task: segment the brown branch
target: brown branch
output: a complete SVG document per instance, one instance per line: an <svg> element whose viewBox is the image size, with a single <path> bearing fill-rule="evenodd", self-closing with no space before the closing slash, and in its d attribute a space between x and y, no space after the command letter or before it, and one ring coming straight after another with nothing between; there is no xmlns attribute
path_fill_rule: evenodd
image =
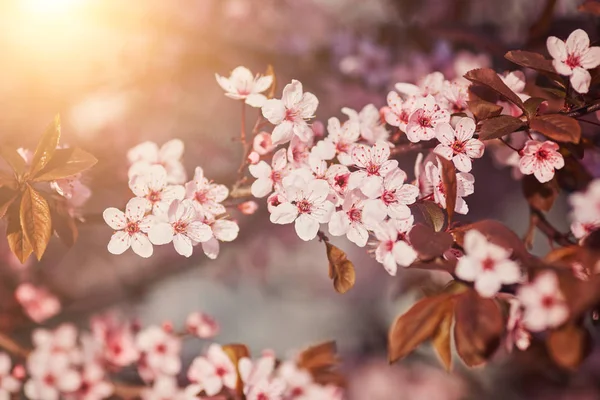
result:
<svg viewBox="0 0 600 400"><path fill-rule="evenodd" d="M0 347L9 353L15 356L22 358L27 358L30 352L30 350L20 345L15 341L11 338L3 333L0 333Z"/></svg>
<svg viewBox="0 0 600 400"><path fill-rule="evenodd" d="M391 156L395 156L412 152L417 151L434 148L438 144L434 139L429 141L424 141L416 143L410 143L399 145L393 148L392 148L390 152Z"/></svg>
<svg viewBox="0 0 600 400"><path fill-rule="evenodd" d="M530 207L530 211L532 215L535 215L535 220L537 228L550 240L556 243L561 246L569 246L575 244L572 240L569 239L569 235L563 233L558 230L547 220L545 215L540 211Z"/></svg>
<svg viewBox="0 0 600 400"><path fill-rule="evenodd" d="M586 115L600 110L600 101L596 102L568 113L566 115L574 118Z"/></svg>

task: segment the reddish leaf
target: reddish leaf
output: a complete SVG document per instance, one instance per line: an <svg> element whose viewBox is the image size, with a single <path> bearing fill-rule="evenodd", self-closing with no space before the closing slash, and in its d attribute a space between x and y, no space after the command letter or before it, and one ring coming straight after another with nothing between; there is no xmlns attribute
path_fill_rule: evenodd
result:
<svg viewBox="0 0 600 400"><path fill-rule="evenodd" d="M50 210L47 202L41 194L34 190L31 186L27 185L25 190L22 194L20 209L20 221L22 230L27 240L31 245L34 253L39 261L46 249L52 233L52 227Z"/></svg>
<svg viewBox="0 0 600 400"><path fill-rule="evenodd" d="M565 161L565 166L562 168L556 171L556 176L559 186L567 192L584 190L592 180L592 177L586 168L578 160L573 157L568 156L564 157Z"/></svg>
<svg viewBox="0 0 600 400"><path fill-rule="evenodd" d="M16 180L14 173L4 172L6 171L0 171L0 188L4 188L17 189L18 185L18 183Z"/></svg>
<svg viewBox="0 0 600 400"><path fill-rule="evenodd" d="M444 315L432 338L432 343L435 350L446 371L450 371L452 367L451 331L454 313L453 308L449 308Z"/></svg>
<svg viewBox="0 0 600 400"><path fill-rule="evenodd" d="M61 240L67 247L72 247L77 240L78 236L78 230L76 220L69 214L67 210L61 209L52 210L51 215L52 225L52 229Z"/></svg>
<svg viewBox="0 0 600 400"><path fill-rule="evenodd" d="M575 119L559 114L549 114L547 115L542 115L531 119L530 124L530 128L543 134L553 140L560 142L564 142L579 143L581 136L581 128L579 124Z"/></svg>
<svg viewBox="0 0 600 400"><path fill-rule="evenodd" d="M469 109L474 116L477 121L481 121L501 114L503 107L493 103L483 100L469 100L467 102Z"/></svg>
<svg viewBox="0 0 600 400"><path fill-rule="evenodd" d="M455 309L455 320L454 334L457 352L466 365L471 367L479 365L485 362L498 348L505 324L500 309L494 300L481 297L472 289L465 292L458 297L457 303Z"/></svg>
<svg viewBox="0 0 600 400"><path fill-rule="evenodd" d="M48 164L55 152L59 142L61 125L59 116L57 115L54 119L48 126L37 147L30 165L30 175L34 176Z"/></svg>
<svg viewBox="0 0 600 400"><path fill-rule="evenodd" d="M432 201L425 200L427 201L418 202L417 205L421 211L426 221L427 225L433 228L437 232L441 231L443 227L445 219L443 212L437 204Z"/></svg>
<svg viewBox="0 0 600 400"><path fill-rule="evenodd" d="M340 249L326 241L326 248L329 265L329 276L333 281L334 288L337 292L342 294L345 293L353 287L355 283L355 270L352 262L348 260L346 254Z"/></svg>
<svg viewBox="0 0 600 400"><path fill-rule="evenodd" d="M595 16L600 16L600 1L596 0L586 0L585 2L578 7L578 10L582 12L586 12L591 14Z"/></svg>
<svg viewBox="0 0 600 400"><path fill-rule="evenodd" d="M335 341L329 341L312 346L302 351L299 355L297 361L297 365L302 369L309 371L315 381L321 384L327 384L332 383L341 386L345 383L342 375L335 371L340 362L337 353L337 347Z"/></svg>
<svg viewBox="0 0 600 400"><path fill-rule="evenodd" d="M525 51L518 50L514 50L506 53L505 58L521 66L533 69L539 71L546 72L555 75L557 74L552 65L552 61L546 58L541 54Z"/></svg>
<svg viewBox="0 0 600 400"><path fill-rule="evenodd" d="M526 114L528 119L530 119L534 118L537 115L540 105L547 100L539 97L531 97L524 102Z"/></svg>
<svg viewBox="0 0 600 400"><path fill-rule="evenodd" d="M523 192L529 204L535 209L542 211L549 211L552 207L557 196L558 196L559 190L557 183L555 179L545 183L541 183L532 175L523 176L522 185Z"/></svg>
<svg viewBox="0 0 600 400"><path fill-rule="evenodd" d="M576 369L581 363L589 352L591 339L588 331L581 327L573 324L567 324L549 333L546 343L550 355L557 365L567 369Z"/></svg>
<svg viewBox="0 0 600 400"><path fill-rule="evenodd" d="M425 261L419 260L415 262L406 268L414 268L427 270L431 270L444 271L450 273L454 273L457 261L454 259L450 260L446 260L445 258L439 257L429 261Z"/></svg>
<svg viewBox="0 0 600 400"><path fill-rule="evenodd" d="M500 138L517 131L525 127L526 123L517 118L506 115L503 115L494 117L484 120L481 124L479 132L479 140L488 140Z"/></svg>
<svg viewBox="0 0 600 400"><path fill-rule="evenodd" d="M457 191L456 169L452 161L448 160L443 157L437 157L441 166L441 174L445 197L446 199L446 210L448 217L448 224L450 224L452 220L454 214L454 210L456 205Z"/></svg>
<svg viewBox="0 0 600 400"><path fill-rule="evenodd" d="M441 294L436 296L421 299L405 313L397 318L391 327L388 336L388 356L390 363L396 362L410 353L426 340L432 338L446 314L453 306L453 294Z"/></svg>
<svg viewBox="0 0 600 400"><path fill-rule="evenodd" d="M453 239L452 235L446 232L436 232L426 225L420 224L416 224L410 231L408 235L410 243L418 254L420 259L425 260L429 260L442 255L449 249L450 249L453 243Z"/></svg>
<svg viewBox="0 0 600 400"><path fill-rule="evenodd" d="M519 107L524 110L524 103L502 80L494 70L487 68L480 68L469 71L465 74L465 78L475 83L483 85L488 87L495 91L502 96Z"/></svg>

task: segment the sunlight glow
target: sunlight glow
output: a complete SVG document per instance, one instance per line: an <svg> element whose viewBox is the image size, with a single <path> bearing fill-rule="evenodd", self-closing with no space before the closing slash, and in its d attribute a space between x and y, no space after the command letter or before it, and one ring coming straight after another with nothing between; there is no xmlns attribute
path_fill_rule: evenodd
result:
<svg viewBox="0 0 600 400"><path fill-rule="evenodd" d="M85 0L23 0L24 11L33 13L41 15L53 15L69 13L71 11L79 4L77 3L81 3Z"/></svg>

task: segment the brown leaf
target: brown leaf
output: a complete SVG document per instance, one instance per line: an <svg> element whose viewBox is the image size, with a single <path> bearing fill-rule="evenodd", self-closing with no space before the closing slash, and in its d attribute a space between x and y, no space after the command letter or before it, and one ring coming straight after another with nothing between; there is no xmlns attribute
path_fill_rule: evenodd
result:
<svg viewBox="0 0 600 400"><path fill-rule="evenodd" d="M18 258L23 265L33 251L32 247L26 238L21 227L19 209L20 203L14 203L7 213L7 226L6 233L9 246L14 255Z"/></svg>
<svg viewBox="0 0 600 400"><path fill-rule="evenodd" d="M452 367L451 331L454 314L453 306L452 308L447 309L441 321L433 335L432 344L436 352L446 371L450 371Z"/></svg>
<svg viewBox="0 0 600 400"><path fill-rule="evenodd" d="M71 177L88 169L95 165L97 163L97 159L92 155L79 148L70 148L66 149L57 149L53 157L47 165L40 171L36 175L33 180L37 182L44 181L49 181Z"/></svg>
<svg viewBox="0 0 600 400"><path fill-rule="evenodd" d="M2 188L17 189L18 185L18 183L14 174L15 173L4 172L6 171L0 171L0 188Z"/></svg>
<svg viewBox="0 0 600 400"><path fill-rule="evenodd" d="M445 197L446 199L446 210L448 217L448 224L450 224L452 220L454 214L454 210L456 205L457 191L456 169L452 161L448 160L443 157L437 157L441 166L441 174Z"/></svg>
<svg viewBox="0 0 600 400"><path fill-rule="evenodd" d="M47 202L40 193L34 190L31 186L27 185L25 190L22 195L20 210L20 215L21 227L25 236L30 244L38 260L40 260L46 248L52 233L52 226L50 210Z"/></svg>
<svg viewBox="0 0 600 400"><path fill-rule="evenodd" d="M58 114L48 126L37 147L30 166L30 175L34 176L47 165L53 156L59 143L61 126L60 117Z"/></svg>
<svg viewBox="0 0 600 400"><path fill-rule="evenodd" d="M546 343L549 353L553 360L561 367L568 369L576 369L586 357L589 351L590 345L590 336L588 330L571 323L563 326L555 330L550 331Z"/></svg>
<svg viewBox="0 0 600 400"><path fill-rule="evenodd" d="M573 157L569 156L564 157L565 165L564 167L556 171L556 176L559 186L563 189L568 192L584 190L586 188L593 178L587 169L583 166L581 162Z"/></svg>
<svg viewBox="0 0 600 400"><path fill-rule="evenodd" d="M8 164L12 169L16 178L21 176L25 173L27 165L25 161L18 152L14 149L8 148L9 147L0 146L0 155Z"/></svg>
<svg viewBox="0 0 600 400"><path fill-rule="evenodd" d="M542 55L538 53L531 52L519 50L514 50L506 53L505 58L521 66L533 69L539 71L544 72L555 75L557 74L552 65L552 61L546 58Z"/></svg>
<svg viewBox="0 0 600 400"><path fill-rule="evenodd" d="M479 99L477 100L471 100L467 101L469 109L474 116L477 121L481 121L501 114L503 107L493 103L483 100Z"/></svg>
<svg viewBox="0 0 600 400"><path fill-rule="evenodd" d="M331 383L340 386L344 385L344 378L335 370L340 362L337 353L337 347L335 341L328 341L310 347L302 351L297 358L297 364L299 368L307 370L312 376L314 380L321 384L326 384Z"/></svg>
<svg viewBox="0 0 600 400"><path fill-rule="evenodd" d="M19 193L9 189L5 188L0 188L0 219L4 217L7 212L9 208L15 201L19 197Z"/></svg>
<svg viewBox="0 0 600 400"><path fill-rule="evenodd" d="M477 84L480 84L490 88L520 108L524 110L524 103L502 80L494 70L487 68L480 68L469 71L465 74L465 78Z"/></svg>
<svg viewBox="0 0 600 400"><path fill-rule="evenodd" d="M52 229L61 240L67 247L72 247L78 239L78 230L76 220L62 206L56 209L52 209L51 215L52 225Z"/></svg>
<svg viewBox="0 0 600 400"><path fill-rule="evenodd" d="M471 367L479 365L483 363L495 352L499 345L504 328L504 322L501 311L497 304L492 299L480 297L472 288L459 296L457 302L455 309L455 319L454 334L457 352L466 365Z"/></svg>
<svg viewBox="0 0 600 400"><path fill-rule="evenodd" d="M225 352L235 366L237 375L236 393L240 396L244 395L243 394L243 390L244 384L240 376L238 368L238 363L240 359L245 357L249 358L250 354L249 350L246 345L240 344L229 344L221 346L224 352Z"/></svg>
<svg viewBox="0 0 600 400"><path fill-rule="evenodd" d="M578 7L578 10L582 12L586 12L591 14L595 16L600 16L600 1L596 0L586 0L585 2Z"/></svg>
<svg viewBox="0 0 600 400"><path fill-rule="evenodd" d="M418 208L420 209L425 219L427 224L431 227L437 232L441 231L444 225L445 219L444 213L438 205L434 201L425 200L417 203Z"/></svg>
<svg viewBox="0 0 600 400"><path fill-rule="evenodd" d="M555 114L547 114L532 118L530 122L530 128L543 134L550 139L560 142L564 142L579 143L581 136L581 128L578 122L574 119L565 115Z"/></svg>
<svg viewBox="0 0 600 400"><path fill-rule="evenodd" d="M527 175L523 177L522 184L522 190L530 206L541 211L549 211L552 207L557 196L558 196L559 190L557 182L555 179L545 183L541 183L532 175Z"/></svg>
<svg viewBox="0 0 600 400"><path fill-rule="evenodd" d="M525 109L527 118L530 119L534 118L537 115L540 105L547 100L539 97L531 97L524 102Z"/></svg>
<svg viewBox="0 0 600 400"><path fill-rule="evenodd" d="M479 140L488 140L500 138L517 131L525 127L526 123L517 118L506 115L503 115L494 117L484 120L481 124L479 132Z"/></svg>
<svg viewBox="0 0 600 400"><path fill-rule="evenodd" d="M446 232L436 232L426 225L420 224L416 224L410 231L408 234L409 241L411 245L418 254L420 259L425 260L429 260L442 255L449 249L452 247L454 241L452 235Z"/></svg>
<svg viewBox="0 0 600 400"><path fill-rule="evenodd" d="M333 284L336 291L341 294L345 293L353 287L355 283L355 271L352 262L347 259L345 253L340 249L326 241L326 249L329 262L329 277L333 280Z"/></svg>
<svg viewBox="0 0 600 400"><path fill-rule="evenodd" d="M390 363L396 362L410 353L426 340L432 338L449 309L453 306L453 294L441 294L435 296L422 299L415 304L405 313L397 318L390 328L388 336L388 357Z"/></svg>

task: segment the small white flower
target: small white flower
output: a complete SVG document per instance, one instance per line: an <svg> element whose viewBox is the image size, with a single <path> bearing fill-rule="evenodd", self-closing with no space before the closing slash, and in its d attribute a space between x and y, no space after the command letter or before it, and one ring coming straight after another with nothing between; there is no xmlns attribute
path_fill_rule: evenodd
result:
<svg viewBox="0 0 600 400"><path fill-rule="evenodd" d="M461 214L468 214L469 209L467 204L462 197L466 197L474 193L474 176L469 173L459 172L456 174L457 190L457 195L454 212ZM441 167L437 166L432 162L428 162L425 167L427 179L432 184L434 197L435 202L445 209L446 207L446 198L445 189L441 175Z"/></svg>
<svg viewBox="0 0 600 400"><path fill-rule="evenodd" d="M397 265L406 267L412 264L417 258L417 253L408 242L408 233L412 228L414 224L414 219L412 215L408 218L404 219L391 219L378 225L374 230L377 241L379 242L375 251L376 260L383 265L385 269L390 275L395 276L397 272Z"/></svg>
<svg viewBox="0 0 600 400"><path fill-rule="evenodd" d="M332 216L328 226L329 231L331 235L336 236L346 235L348 239L360 247L364 247L367 242L369 234L363 218L363 212L364 202L366 198L360 191L354 190L346 195L342 206L342 210L335 212ZM381 222L385 217L385 212L379 215Z"/></svg>
<svg viewBox="0 0 600 400"><path fill-rule="evenodd" d="M352 157L354 164L360 169L351 174L348 185L349 190L359 188L368 198L376 198L381 192L383 185L383 178L392 171L398 167L398 161L394 160L388 160L390 153L390 149L387 143L380 141L371 147L363 145L357 145L352 152Z"/></svg>
<svg viewBox="0 0 600 400"><path fill-rule="evenodd" d="M186 173L181 161L184 149L184 145L182 141L178 139L174 139L167 142L159 149L156 143L147 141L140 144L129 150L127 155L130 165L128 176L130 179L137 175L145 173L149 166L157 164L161 165L166 169L168 183L175 184L183 184L186 179Z"/></svg>
<svg viewBox="0 0 600 400"><path fill-rule="evenodd" d="M412 114L410 115L406 130L406 135L409 140L414 143L428 140L435 138L435 128L440 123L446 123L450 122L450 113L447 111L440 108L433 96L430 95L418 101Z"/></svg>
<svg viewBox="0 0 600 400"><path fill-rule="evenodd" d="M141 198L133 198L127 203L125 213L115 208L108 208L103 213L104 220L110 227L116 231L112 236L108 246L108 251L113 254L118 255L123 253L131 247L134 252L140 256L146 258L150 257L153 253L153 248L152 244L148 238L147 233L156 222L155 216L150 215L146 215L146 209L147 203L145 199Z"/></svg>
<svg viewBox="0 0 600 400"><path fill-rule="evenodd" d="M375 220L378 220L381 214L388 215L392 218L397 219L407 219L411 214L408 205L413 204L416 200L419 194L419 189L413 185L405 183L407 177L405 172L400 169L395 169L384 178L383 183L377 198L365 201L364 213L366 221L372 224L372 217L375 216Z"/></svg>
<svg viewBox="0 0 600 400"><path fill-rule="evenodd" d="M164 167L160 165L151 165L145 173L133 177L129 182L129 187L136 196L146 201L146 209L156 215L162 215L166 213L173 200L182 200L185 194L185 190L183 186L179 185L169 185L167 182L168 178L167 173Z"/></svg>
<svg viewBox="0 0 600 400"><path fill-rule="evenodd" d="M268 99L261 93L265 91L272 85L273 79L272 75L263 76L259 75L253 76L250 70L242 66L237 66L231 73L229 79L215 73L217 83L226 91L225 96L238 100L244 100L249 106L260 108Z"/></svg>
<svg viewBox="0 0 600 400"><path fill-rule="evenodd" d="M264 197L270 194L274 188L280 187L283 179L289 171L287 164L286 149L280 149L274 154L270 167L264 160L254 165L249 165L249 171L251 175L258 179L252 184L251 189L252 195L258 198Z"/></svg>
<svg viewBox="0 0 600 400"><path fill-rule="evenodd" d="M186 194L185 198L193 200L196 210L203 215L217 216L226 212L225 208L221 203L229 196L229 190L225 185L217 184L210 182L204 175L203 169L201 167L197 167L195 171L194 179L191 181L185 184Z"/></svg>
<svg viewBox="0 0 600 400"><path fill-rule="evenodd" d="M560 289L558 279L555 273L549 271L545 271L536 276L534 280L528 284L521 286L518 291L517 296L524 308L523 324L528 329L535 332L542 331L549 328L554 328L559 326L567 320L569 313L564 297Z"/></svg>
<svg viewBox="0 0 600 400"><path fill-rule="evenodd" d="M474 120L470 118L461 118L458 122L455 130L449 123L441 123L436 126L436 136L440 143L435 147L434 152L448 160L452 160L457 170L464 172L469 172L472 168L472 164L471 159L482 157L484 152L484 145L482 141L473 138L476 126Z"/></svg>

